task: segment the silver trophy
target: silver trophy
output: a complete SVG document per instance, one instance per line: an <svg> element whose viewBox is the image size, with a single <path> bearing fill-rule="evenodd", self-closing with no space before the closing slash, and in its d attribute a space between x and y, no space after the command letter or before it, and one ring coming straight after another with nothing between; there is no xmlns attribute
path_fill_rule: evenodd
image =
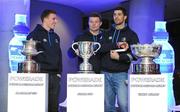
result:
<svg viewBox="0 0 180 112"><path fill-rule="evenodd" d="M79 56L83 59L83 63L80 64L79 70L81 70L78 72L83 73L93 73L92 66L89 62L89 58L99 50L101 46L100 43L96 42L88 41L78 41L80 42L76 42L72 44L72 48L75 52L79 54ZM95 46L98 46L96 49ZM74 47L77 46L76 48Z"/></svg>
<svg viewBox="0 0 180 112"><path fill-rule="evenodd" d="M37 54L44 52L42 51L37 52L36 47L37 41L35 41L31 39L32 40L23 41L23 49L21 53L26 56L26 60L20 63L18 63L18 72L25 73L38 73L40 71L40 67L38 63L35 62L32 58L32 56L39 55Z"/></svg>
<svg viewBox="0 0 180 112"><path fill-rule="evenodd" d="M138 58L138 60L134 63L132 65L132 73L135 74L160 74L160 65L155 63L153 60L159 56L161 52L162 48L162 45L156 44L137 44L135 45L131 45L131 50L134 56Z"/></svg>

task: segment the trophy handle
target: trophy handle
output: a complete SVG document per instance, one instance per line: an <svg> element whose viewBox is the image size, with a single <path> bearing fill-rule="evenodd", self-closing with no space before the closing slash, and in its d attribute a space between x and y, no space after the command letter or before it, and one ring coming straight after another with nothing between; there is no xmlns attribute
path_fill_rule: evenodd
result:
<svg viewBox="0 0 180 112"><path fill-rule="evenodd" d="M45 51L39 51L35 54L37 55L44 52Z"/></svg>
<svg viewBox="0 0 180 112"><path fill-rule="evenodd" d="M98 45L98 48L93 52L94 56L96 52L101 48L101 44L97 42L94 42L94 45Z"/></svg>
<svg viewBox="0 0 180 112"><path fill-rule="evenodd" d="M76 42L71 45L73 46L71 46L74 51L77 52L77 49L74 48L74 45L78 45L78 42Z"/></svg>

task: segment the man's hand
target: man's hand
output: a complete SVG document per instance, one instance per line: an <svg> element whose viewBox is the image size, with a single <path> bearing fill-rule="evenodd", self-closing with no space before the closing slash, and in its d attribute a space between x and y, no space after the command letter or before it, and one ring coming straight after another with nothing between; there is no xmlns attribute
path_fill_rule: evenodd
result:
<svg viewBox="0 0 180 112"><path fill-rule="evenodd" d="M119 48L125 49L126 52L129 48L129 46L127 42L118 42L117 45L118 49Z"/></svg>
<svg viewBox="0 0 180 112"><path fill-rule="evenodd" d="M116 51L112 50L111 49L110 54L111 59L118 60L119 60L119 56L120 57L118 53Z"/></svg>

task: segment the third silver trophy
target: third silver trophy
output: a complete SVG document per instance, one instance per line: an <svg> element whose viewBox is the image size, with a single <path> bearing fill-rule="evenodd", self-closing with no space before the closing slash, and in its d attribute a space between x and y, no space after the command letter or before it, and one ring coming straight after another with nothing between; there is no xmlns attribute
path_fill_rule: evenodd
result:
<svg viewBox="0 0 180 112"><path fill-rule="evenodd" d="M155 63L153 60L159 56L161 52L162 48L162 45L154 44L137 44L135 45L131 45L131 50L134 56L138 58L138 60L134 63L132 65L132 73L135 74L160 74L160 65Z"/></svg>

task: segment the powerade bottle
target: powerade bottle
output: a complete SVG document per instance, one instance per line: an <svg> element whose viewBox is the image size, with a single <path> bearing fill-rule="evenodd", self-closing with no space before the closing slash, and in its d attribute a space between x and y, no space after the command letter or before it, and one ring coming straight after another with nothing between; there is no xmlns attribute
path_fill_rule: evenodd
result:
<svg viewBox="0 0 180 112"><path fill-rule="evenodd" d="M168 39L169 41L169 35L167 31L166 30L166 22L164 21L156 21L155 24L155 28L153 36L153 39L154 43L159 44L163 45L162 46L162 51L159 57L154 60L157 64L160 64L160 71L162 75L167 75L168 77L168 107L170 108L175 105L173 90L172 79L173 81L173 74L175 66L175 60L174 51L173 47L169 44Z"/></svg>
<svg viewBox="0 0 180 112"><path fill-rule="evenodd" d="M13 27L13 31L14 37L10 40L8 48L9 52L9 62L10 72L13 73L17 73L18 69L18 63L19 63L25 60L25 56L21 54L22 48L23 50L23 43L21 42L26 40L26 37L29 31L29 29L26 24L26 15L20 14L16 14L15 17L15 26Z"/></svg>
<svg viewBox="0 0 180 112"><path fill-rule="evenodd" d="M165 73L171 73L172 76L174 71L175 66L174 51L173 47L168 43L169 37L168 32L166 30L166 22L157 21L156 23L155 21L155 30L153 35L153 39L154 43L159 44L163 45L162 46L162 51L159 57L155 59L155 62L159 64L160 64L160 70L162 74Z"/></svg>

